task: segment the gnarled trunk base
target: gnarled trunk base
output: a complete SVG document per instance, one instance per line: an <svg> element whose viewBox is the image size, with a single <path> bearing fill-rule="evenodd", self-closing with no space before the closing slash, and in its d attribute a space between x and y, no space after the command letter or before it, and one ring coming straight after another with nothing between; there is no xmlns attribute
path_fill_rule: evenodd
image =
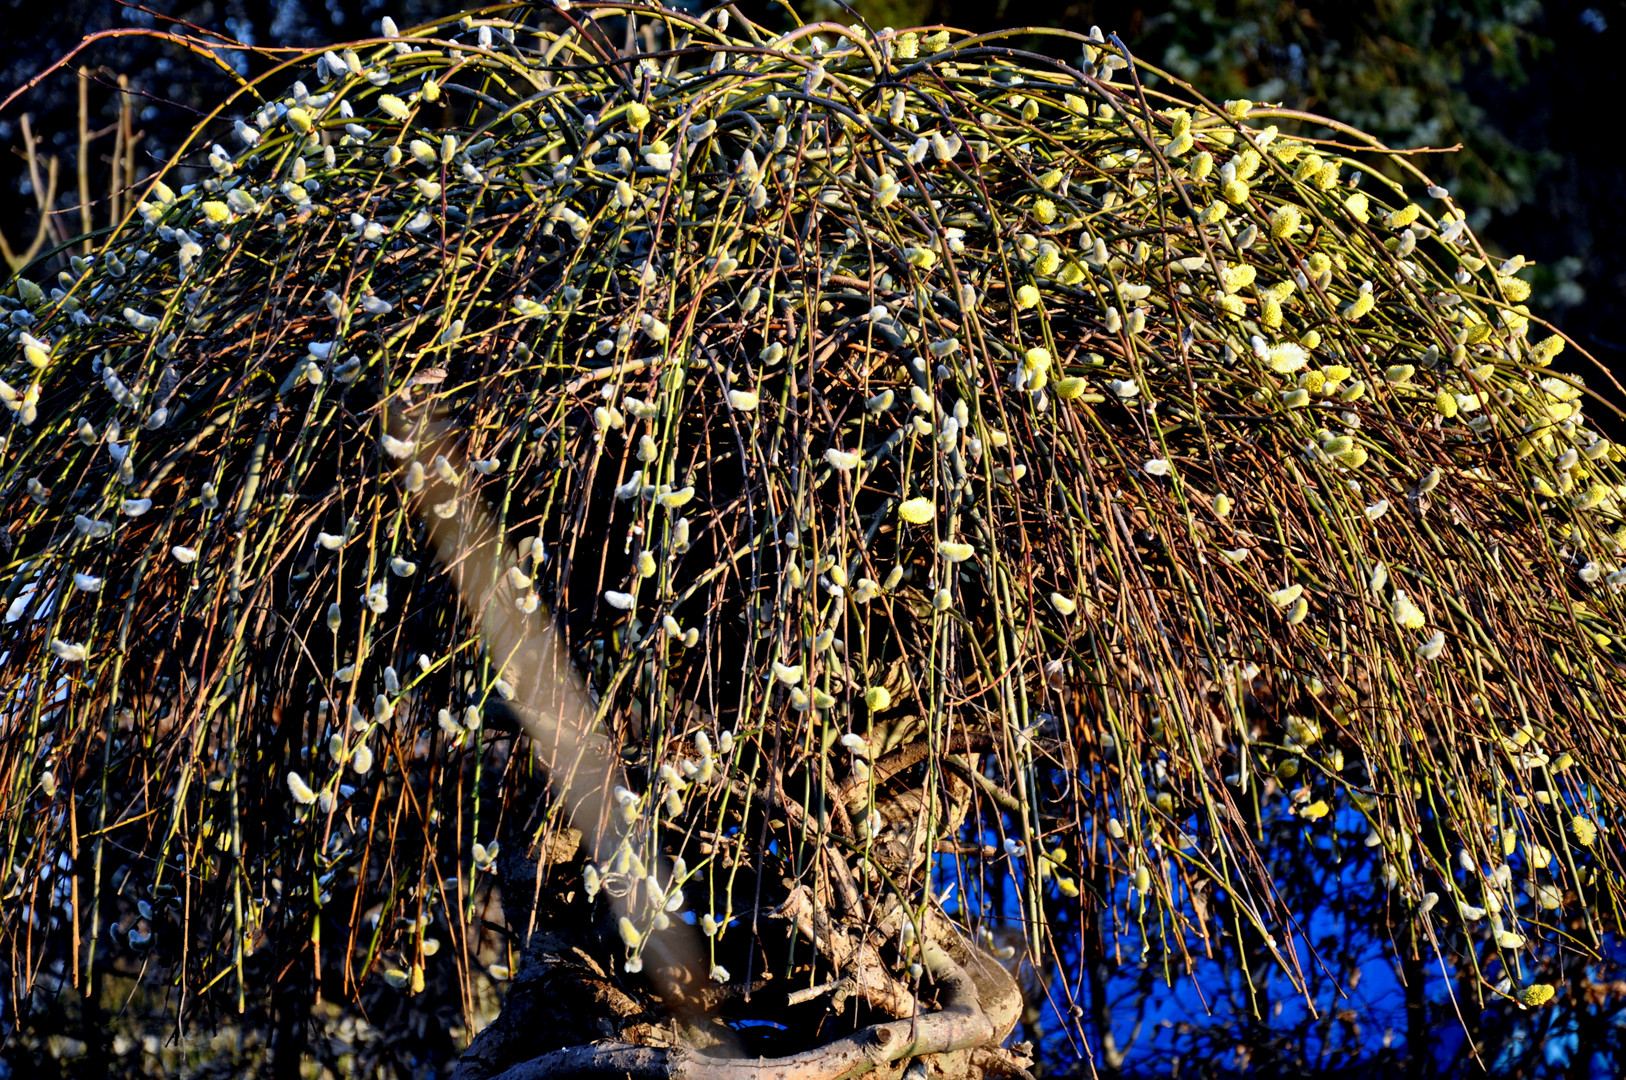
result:
<svg viewBox="0 0 1626 1080"><path fill-rule="evenodd" d="M620 989L589 954L552 934L537 933L500 1018L474 1041L460 1063L454 1080L541 1080L630 1078L634 1080L844 1080L873 1074L895 1078L916 1062L919 1076L969 1080L986 1076L1026 1076L1031 1059L1027 1046L1006 1050L1000 1046L1013 1030L1022 1005L1019 988L1007 970L945 925L935 925L922 952L939 1007L908 1017L872 1024L803 1051L781 1057L722 1056L697 1047L670 1022L664 1023Z"/></svg>

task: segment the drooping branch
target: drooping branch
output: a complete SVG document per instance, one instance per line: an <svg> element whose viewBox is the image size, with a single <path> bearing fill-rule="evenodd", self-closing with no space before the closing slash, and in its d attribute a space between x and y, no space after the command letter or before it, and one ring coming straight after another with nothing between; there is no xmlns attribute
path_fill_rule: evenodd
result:
<svg viewBox="0 0 1626 1080"><path fill-rule="evenodd" d="M1528 341L1527 283L1490 265L1447 195L1347 187L1354 162L1208 106L1162 111L1085 72L940 33L884 35L909 68L865 67L867 40L813 58L652 6L635 15L697 43L666 74L633 58L580 64L551 30L533 55L485 17L321 60L308 87L241 120L242 153L210 153L215 178L177 193L155 179L138 228L121 229L58 297L30 282L0 295L19 333L0 394L14 416L4 480L19 615L5 626L8 737L0 739L8 898L0 934L38 970L82 956L75 898L46 932L34 925L62 881L61 826L94 814L96 845L79 887L129 909L96 855L123 806L156 806L172 823L139 854L146 900L117 931L141 965L186 965L182 985L302 927L329 891L376 915L376 946L350 948L380 993L430 993L452 965L425 946L429 912L477 960L492 828L515 837L511 808L538 803L514 757L513 724L528 734L586 859L551 897L548 932L609 945L577 986L602 986L609 1019L520 1049L530 1055L603 1038L653 1045L627 1016L756 986L762 914L807 887L808 990L863 997L876 1019L926 1023L888 937L935 896L934 851L965 852L962 881L1018 894L1034 969L1066 962L1078 898L1122 912L1129 888L1192 941L1220 916L1183 880L1194 863L1277 959L1299 956L1272 928L1302 926L1259 838L1273 821L1311 838L1369 827L1390 901L1489 941L1558 942L1545 916L1507 926L1526 892L1591 919L1619 857L1608 819L1620 800L1618 592L1619 448L1583 425L1581 386L1547 370L1564 341ZM1020 1002L990 957L956 951L928 922L922 932L972 976L996 1047ZM547 64L548 103L464 85L477 69L526 87ZM179 911L214 898L214 928L149 918L180 888ZM251 927L221 885L261 898L269 923ZM170 627L152 649L106 621L116 600L126 627ZM604 1068L674 1070L651 1050ZM61 672L62 699L36 693L44 671ZM442 94L479 105L455 125ZM254 968L235 963L239 994L256 992ZM513 954L480 963L506 983ZM178 844L192 870L165 881ZM841 1040L809 1054L841 1066Z"/></svg>

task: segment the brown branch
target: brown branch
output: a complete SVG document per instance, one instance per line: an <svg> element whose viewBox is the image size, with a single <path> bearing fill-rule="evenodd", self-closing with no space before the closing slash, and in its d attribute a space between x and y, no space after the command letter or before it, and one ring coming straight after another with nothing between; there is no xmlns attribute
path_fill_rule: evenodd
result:
<svg viewBox="0 0 1626 1080"><path fill-rule="evenodd" d="M92 243L89 236L93 229L90 192L88 149L93 137L89 129L89 111L88 96L89 70L82 66L78 73L77 87L78 93L78 150L76 162L78 182L79 210L81 222L81 235L86 237L82 244L82 253L88 255L92 252Z"/></svg>
<svg viewBox="0 0 1626 1080"><path fill-rule="evenodd" d="M52 63L30 80L17 88L0 101L0 112L54 72L66 66L81 52L98 40L126 36L143 36L169 41L210 60L241 85L243 80L227 63L214 53L211 49L236 49L247 50L251 47L235 44L223 44L207 47L187 36L142 28L118 28L91 33L66 54Z"/></svg>

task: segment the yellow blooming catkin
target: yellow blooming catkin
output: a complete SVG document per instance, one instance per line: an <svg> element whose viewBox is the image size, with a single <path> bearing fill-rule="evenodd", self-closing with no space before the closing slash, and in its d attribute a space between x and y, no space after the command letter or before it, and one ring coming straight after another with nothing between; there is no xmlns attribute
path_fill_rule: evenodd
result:
<svg viewBox="0 0 1626 1080"><path fill-rule="evenodd" d="M1510 302L1517 303L1528 299L1531 293L1531 285L1522 279L1515 277L1498 277L1497 283L1504 295Z"/></svg>
<svg viewBox="0 0 1626 1080"><path fill-rule="evenodd" d="M1236 292L1253 284L1257 277L1257 268L1249 264L1231 264L1223 272L1223 285L1227 292Z"/></svg>
<svg viewBox="0 0 1626 1080"><path fill-rule="evenodd" d="M1563 350L1565 346L1565 340L1557 335L1553 335L1543 340L1530 348L1528 356L1529 363L1535 366L1542 367L1549 366L1552 362Z"/></svg>
<svg viewBox="0 0 1626 1080"><path fill-rule="evenodd" d="M1421 629L1425 624L1426 620L1423 613L1404 591L1397 591L1391 605L1391 616L1398 625L1406 629L1413 630Z"/></svg>
<svg viewBox="0 0 1626 1080"><path fill-rule="evenodd" d="M904 501L899 506L899 515L907 522L914 524L923 524L931 520L935 515L935 507L931 500L923 497L916 497Z"/></svg>
<svg viewBox="0 0 1626 1080"><path fill-rule="evenodd" d="M1519 991L1518 997L1521 1004L1528 1008L1538 1007L1546 1003L1554 997L1556 992L1552 985L1541 983L1528 986Z"/></svg>
<svg viewBox="0 0 1626 1080"><path fill-rule="evenodd" d="M1281 342L1266 348L1265 360L1271 370L1279 374L1289 374L1299 371L1308 363L1309 357L1305 347L1293 342Z"/></svg>
<svg viewBox="0 0 1626 1080"><path fill-rule="evenodd" d="M1413 203L1391 213L1387 219L1387 224L1392 228L1398 229L1407 227L1415 222L1421 213L1421 209L1418 205Z"/></svg>
<svg viewBox="0 0 1626 1080"><path fill-rule="evenodd" d="M1302 214L1296 206L1289 204L1280 207L1271 214L1270 221L1270 234L1273 239L1284 240L1293 236L1299 231L1302 221Z"/></svg>

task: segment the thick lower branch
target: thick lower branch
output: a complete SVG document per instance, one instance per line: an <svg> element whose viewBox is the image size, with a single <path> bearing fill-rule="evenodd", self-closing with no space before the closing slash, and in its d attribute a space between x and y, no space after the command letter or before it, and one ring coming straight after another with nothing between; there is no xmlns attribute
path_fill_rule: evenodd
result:
<svg viewBox="0 0 1626 1080"><path fill-rule="evenodd" d="M915 1017L873 1025L817 1048L781 1058L715 1058L687 1052L617 1043L606 1043L555 1051L505 1071L496 1080L589 1080L629 1077L633 1080L845 1080L862 1076L880 1067L911 1058L991 1047L997 1040L997 1030L980 1005L976 982L943 949L927 944L922 955L940 988L941 1009Z"/></svg>

